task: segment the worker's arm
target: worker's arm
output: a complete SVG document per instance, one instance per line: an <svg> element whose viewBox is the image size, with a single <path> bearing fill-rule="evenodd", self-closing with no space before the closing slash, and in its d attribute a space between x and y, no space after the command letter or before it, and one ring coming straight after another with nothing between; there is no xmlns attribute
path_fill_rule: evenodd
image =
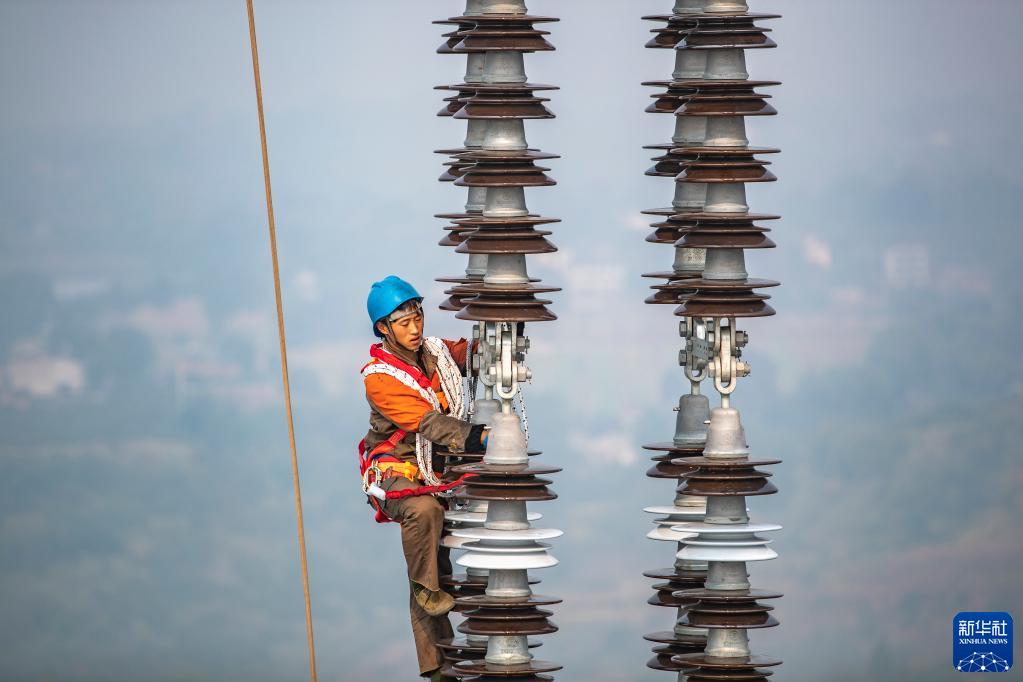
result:
<svg viewBox="0 0 1023 682"><path fill-rule="evenodd" d="M436 411L419 393L392 377L384 374L369 374L364 380L367 398L373 407L397 427L410 433L418 433L432 442L444 446L453 452L482 452L482 425L471 425L464 421Z"/></svg>

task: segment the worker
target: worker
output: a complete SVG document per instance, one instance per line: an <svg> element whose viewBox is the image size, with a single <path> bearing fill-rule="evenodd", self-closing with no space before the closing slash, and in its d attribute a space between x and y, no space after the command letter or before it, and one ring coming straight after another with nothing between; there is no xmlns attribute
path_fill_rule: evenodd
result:
<svg viewBox="0 0 1023 682"><path fill-rule="evenodd" d="M360 448L360 461L364 476L364 488L380 522L393 521L401 524L401 537L410 585L410 611L420 675L433 681L454 679L443 675L437 641L454 636L447 615L454 605L454 598L440 587L439 576L452 573L448 550L439 546L445 510L437 495L457 487L461 481L443 483L439 477L443 458L433 456L433 445L452 453L483 453L488 435L484 425L472 425L463 419L462 369L469 351L467 340L452 341L424 336L423 299L411 284L393 275L373 284L366 303L374 334L383 341L370 347L371 360L363 369L365 390L370 409L369 430Z"/></svg>

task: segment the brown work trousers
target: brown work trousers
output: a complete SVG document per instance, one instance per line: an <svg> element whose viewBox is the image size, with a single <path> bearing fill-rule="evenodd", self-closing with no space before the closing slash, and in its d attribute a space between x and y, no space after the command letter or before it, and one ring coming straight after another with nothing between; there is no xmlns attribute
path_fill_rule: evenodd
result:
<svg viewBox="0 0 1023 682"><path fill-rule="evenodd" d="M439 546L444 517L444 508L432 494L385 501L384 511L392 519L401 523L401 538L409 579L432 591L440 591L439 575L452 573L448 549ZM439 640L453 637L453 632L448 616L433 617L428 615L415 600L410 587L410 607L411 621L421 675L429 673L443 666L443 658L436 644ZM417 486L403 476L386 479L382 485L385 490L399 490Z"/></svg>

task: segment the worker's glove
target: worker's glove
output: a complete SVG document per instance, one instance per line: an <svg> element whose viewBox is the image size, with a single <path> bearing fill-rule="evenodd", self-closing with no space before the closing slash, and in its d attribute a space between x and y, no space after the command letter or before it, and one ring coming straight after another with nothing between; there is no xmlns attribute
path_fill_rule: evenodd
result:
<svg viewBox="0 0 1023 682"><path fill-rule="evenodd" d="M482 424L471 425L470 431L465 441L464 452L477 454L485 452L486 448L487 440L486 426Z"/></svg>

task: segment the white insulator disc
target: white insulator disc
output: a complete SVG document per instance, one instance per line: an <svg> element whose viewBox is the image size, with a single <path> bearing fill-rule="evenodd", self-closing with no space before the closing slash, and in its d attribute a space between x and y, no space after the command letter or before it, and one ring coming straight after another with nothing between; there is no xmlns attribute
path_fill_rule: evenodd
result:
<svg viewBox="0 0 1023 682"><path fill-rule="evenodd" d="M701 505L687 506L675 506L671 505L665 506L653 506L644 508L643 511L647 513L669 515L681 515L690 516L699 513L702 517L706 512L706 504Z"/></svg>
<svg viewBox="0 0 1023 682"><path fill-rule="evenodd" d="M457 537L500 542L516 542L546 540L562 536L564 532L557 529L536 529L532 528L519 530L502 530L482 528L468 528L466 529L454 529L451 534Z"/></svg>
<svg viewBox="0 0 1023 682"><path fill-rule="evenodd" d="M689 538L684 541L687 545L698 546L715 546L744 547L765 546L771 543L771 540L757 537L731 540L724 540L711 538L701 535L693 538Z"/></svg>
<svg viewBox="0 0 1023 682"><path fill-rule="evenodd" d="M495 554L470 551L456 560L456 564L469 568L496 570L525 570L551 567L558 564L558 560L544 551L535 552L531 554Z"/></svg>
<svg viewBox="0 0 1023 682"><path fill-rule="evenodd" d="M701 522L688 522L674 525L673 527L677 530L687 532L694 532L706 534L747 534L777 531L783 529L782 525L763 523L729 524L716 524Z"/></svg>
<svg viewBox="0 0 1023 682"><path fill-rule="evenodd" d="M538 542L516 546L491 545L488 541L472 540L464 544L462 548L473 552L493 554L525 554L533 552L545 551L552 546L546 543Z"/></svg>
<svg viewBox="0 0 1023 682"><path fill-rule="evenodd" d="M778 556L776 552L766 546L746 547L735 547L721 546L721 543L715 543L717 546L697 546L686 544L676 555L679 559L702 561L745 562L771 560Z"/></svg>
<svg viewBox="0 0 1023 682"><path fill-rule="evenodd" d="M660 526L646 533L647 538L655 540L678 542L693 538L698 535L694 533L678 532L671 527L665 526Z"/></svg>
<svg viewBox="0 0 1023 682"><path fill-rule="evenodd" d="M486 512L450 511L445 511L445 521L455 522L463 524L467 526L472 525L483 525L486 520ZM527 512L527 521L532 522L542 518L542 514L537 512Z"/></svg>
<svg viewBox="0 0 1023 682"><path fill-rule="evenodd" d="M458 537L448 534L443 536L440 543L442 547L445 547L451 549L459 549L467 542L471 541L470 539Z"/></svg>

